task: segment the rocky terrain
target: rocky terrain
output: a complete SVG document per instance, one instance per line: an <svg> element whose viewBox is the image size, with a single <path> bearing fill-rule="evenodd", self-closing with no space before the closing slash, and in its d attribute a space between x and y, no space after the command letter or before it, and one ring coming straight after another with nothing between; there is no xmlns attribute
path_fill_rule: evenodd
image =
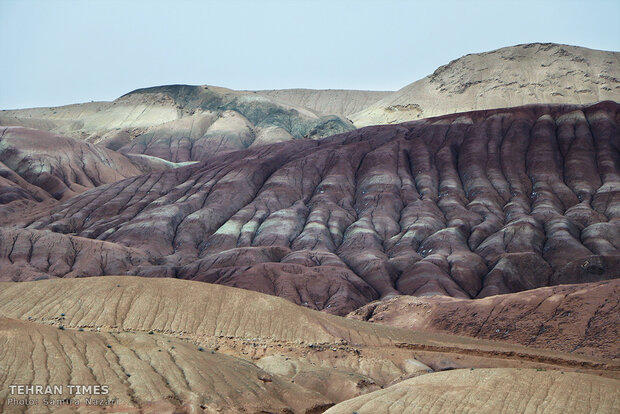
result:
<svg viewBox="0 0 620 414"><path fill-rule="evenodd" d="M452 113L542 103L588 104L606 100L620 101L620 53L595 50L573 46L548 43L533 43L503 48L489 52L466 55L438 68L434 73L402 88L349 117L358 127L379 124L390 124Z"/></svg>
<svg viewBox="0 0 620 414"><path fill-rule="evenodd" d="M617 340L620 323L620 280L616 279L611 281L547 287L512 294L498 295L476 300L451 298L444 296L417 297L401 296L371 303L360 308L349 314L349 318L411 329L420 332L439 332L518 343L530 347L542 348L612 358L620 358L620 347Z"/></svg>
<svg viewBox="0 0 620 414"><path fill-rule="evenodd" d="M190 279L245 288L284 297L300 305L343 315L371 301L401 294L418 296L436 294L468 299L522 291L551 285L602 281L617 278L620 270L618 212L620 177L618 144L619 104L610 102L590 106L542 105L452 115L393 126L371 127L317 141L297 140L209 157L197 164L133 177L79 194L46 212L1 229L0 262L3 266L2 281L122 274ZM100 254L88 256L89 271L74 267L85 257L80 250L95 243ZM60 245L77 246L60 254L50 253Z"/></svg>
<svg viewBox="0 0 620 414"><path fill-rule="evenodd" d="M559 408L572 406L609 413L620 402L616 387L620 368L617 361L538 350L496 342L439 334L429 334L346 319L300 307L282 299L250 291L177 279L151 279L123 276L110 276L76 279L61 279L19 283L0 283L0 343L5 351L0 356L2 391L0 401L7 401L7 383L104 383L110 386L110 394L119 400L118 410L139 409L158 412L237 412L243 409L250 412L309 413L321 412L335 404L386 387L384 391L396 392L402 388L400 381L421 375L424 381L434 381L434 371L466 372L470 382L505 380L506 374L516 380L536 375L531 385L541 391L556 392L557 381L564 380L583 386L577 402L552 402ZM4 406L2 412L21 412L23 408Z"/></svg>
<svg viewBox="0 0 620 414"><path fill-rule="evenodd" d="M135 90L113 101L0 112L0 350L0 412L91 412L96 408L8 406L10 384L108 384L116 403L105 412L249 412L302 413L487 412L616 413L620 408L620 348L618 344L620 267L620 54L552 44L529 44L464 57L438 69L434 74L394 93L342 90L237 91L211 86L172 85Z"/></svg>

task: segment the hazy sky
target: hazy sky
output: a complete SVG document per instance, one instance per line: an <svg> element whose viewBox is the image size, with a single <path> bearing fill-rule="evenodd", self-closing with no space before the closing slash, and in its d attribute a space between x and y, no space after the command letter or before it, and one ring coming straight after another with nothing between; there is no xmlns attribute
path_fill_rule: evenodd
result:
<svg viewBox="0 0 620 414"><path fill-rule="evenodd" d="M555 42L606 50L620 50L620 1L526 1L372 1L368 0L288 1L181 1L106 1L0 0L0 109L58 105L95 100L111 100L136 88L174 83L219 85L235 89L318 88L342 88L380 90L395 90L433 72L435 68L463 55L528 42Z"/></svg>

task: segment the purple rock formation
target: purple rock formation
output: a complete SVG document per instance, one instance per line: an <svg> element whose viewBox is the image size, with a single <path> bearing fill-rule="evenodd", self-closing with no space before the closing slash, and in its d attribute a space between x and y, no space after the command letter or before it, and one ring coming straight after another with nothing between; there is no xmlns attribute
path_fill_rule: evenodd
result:
<svg viewBox="0 0 620 414"><path fill-rule="evenodd" d="M187 278L241 287L281 296L306 306L342 315L372 300L398 294L419 295L443 294L463 299L520 291L554 284L604 280L620 277L620 105L611 101L589 106L539 105L450 115L397 125L370 127L316 141L298 140L206 157L200 164L134 177L87 191L72 198L39 219L26 221L21 227L103 241L127 249L113 253L141 252L141 259L93 273L100 275L117 272L147 276ZM10 264L55 278L70 274L61 268L50 269L21 257ZM0 263L7 263L6 237L0 240ZM13 276L2 271L3 281ZM90 272L71 276L95 276Z"/></svg>

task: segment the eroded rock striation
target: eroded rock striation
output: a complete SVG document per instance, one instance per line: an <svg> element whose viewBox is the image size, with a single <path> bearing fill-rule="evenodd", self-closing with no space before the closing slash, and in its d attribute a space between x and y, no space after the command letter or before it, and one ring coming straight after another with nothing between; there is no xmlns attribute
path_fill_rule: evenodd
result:
<svg viewBox="0 0 620 414"><path fill-rule="evenodd" d="M36 220L26 220L12 232L37 231L66 234L83 239L95 239L141 252L149 260L134 263L123 273L145 276L167 276L229 285L281 296L305 306L343 315L373 300L400 294L417 296L439 294L462 298L477 298L564 283L595 282L619 277L620 191L619 104L606 102L590 106L540 105L451 115L398 125L370 127L317 141L298 140L207 157L199 164L138 176L91 190L74 197ZM63 277L73 270L33 262L26 253L17 258L15 251L30 251L31 243L16 244L11 257L14 270L1 273L4 281L40 277ZM85 276L110 274L103 266L100 273L71 274ZM2 239L1 251L8 252L7 239ZM9 259L5 252L0 259L5 264Z"/></svg>
<svg viewBox="0 0 620 414"><path fill-rule="evenodd" d="M453 335L427 333L351 320L302 307L280 298L246 290L192 281L163 278L151 279L127 276L72 278L0 284L0 345L5 352L0 353L0 363L4 375L0 377L0 408L5 412L24 412L23 408L7 405L11 384L105 384L111 389L107 398L119 400L110 408L121 412L139 410L171 413L185 411L309 413L322 412L330 406L417 376L425 377L435 370L493 367L500 373L511 367L522 374L537 368L542 378L553 379L555 374L581 378L579 385L586 390L582 398L598 401L600 384L617 384L619 362L608 359L569 354ZM83 404L85 395L72 395L66 388L57 398L81 398ZM564 407L563 402L554 399L552 407ZM39 401L47 396L28 395ZM545 382L536 382L536 387L544 387Z"/></svg>

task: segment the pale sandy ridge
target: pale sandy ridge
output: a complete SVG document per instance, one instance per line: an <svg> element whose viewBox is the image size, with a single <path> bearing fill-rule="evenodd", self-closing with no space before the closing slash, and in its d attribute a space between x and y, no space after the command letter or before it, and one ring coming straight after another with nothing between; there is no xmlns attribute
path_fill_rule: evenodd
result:
<svg viewBox="0 0 620 414"><path fill-rule="evenodd" d="M620 53L549 43L533 43L502 48L489 52L466 55L438 68L433 74L408 85L349 117L357 127L380 124L391 124L447 114L476 110L502 108L528 104L545 103L587 104L607 100L620 101Z"/></svg>
<svg viewBox="0 0 620 414"><path fill-rule="evenodd" d="M44 400L79 399L82 407L77 411L92 412L96 409L85 398L95 400L110 399L118 401L108 406L123 412L137 412L140 407L146 412L161 413L206 411L211 412L236 413L241 411L258 412L264 410L272 412L306 412L331 405L330 401L318 394L277 376L273 376L247 361L198 347L190 342L165 336L143 333L82 332L11 319L0 318L0 346L3 350L0 365L2 369L2 387L0 393L0 411L4 413L21 412L37 413L55 411L66 406L61 404L47 406ZM58 384L64 386L62 395L30 395L31 399L39 401L32 409L11 405L9 398L22 398L10 394L9 384ZM67 386L81 384L107 385L110 393L98 396L95 391L82 396L73 395Z"/></svg>
<svg viewBox="0 0 620 414"><path fill-rule="evenodd" d="M353 90L329 89L324 90L310 89L303 89L258 90L256 93L274 98L276 100L290 104L307 108L321 115L337 114L347 116L360 111L380 100L389 96L394 91L375 91Z"/></svg>
<svg viewBox="0 0 620 414"><path fill-rule="evenodd" d="M511 414L544 413L548 414L583 413L612 414L620 411L620 389L618 381L584 374L553 371L509 369L477 369L475 370L459 370L434 373L407 380L388 388L345 401L327 410L325 414L390 414L423 413L427 414L456 413L494 414L498 413Z"/></svg>

